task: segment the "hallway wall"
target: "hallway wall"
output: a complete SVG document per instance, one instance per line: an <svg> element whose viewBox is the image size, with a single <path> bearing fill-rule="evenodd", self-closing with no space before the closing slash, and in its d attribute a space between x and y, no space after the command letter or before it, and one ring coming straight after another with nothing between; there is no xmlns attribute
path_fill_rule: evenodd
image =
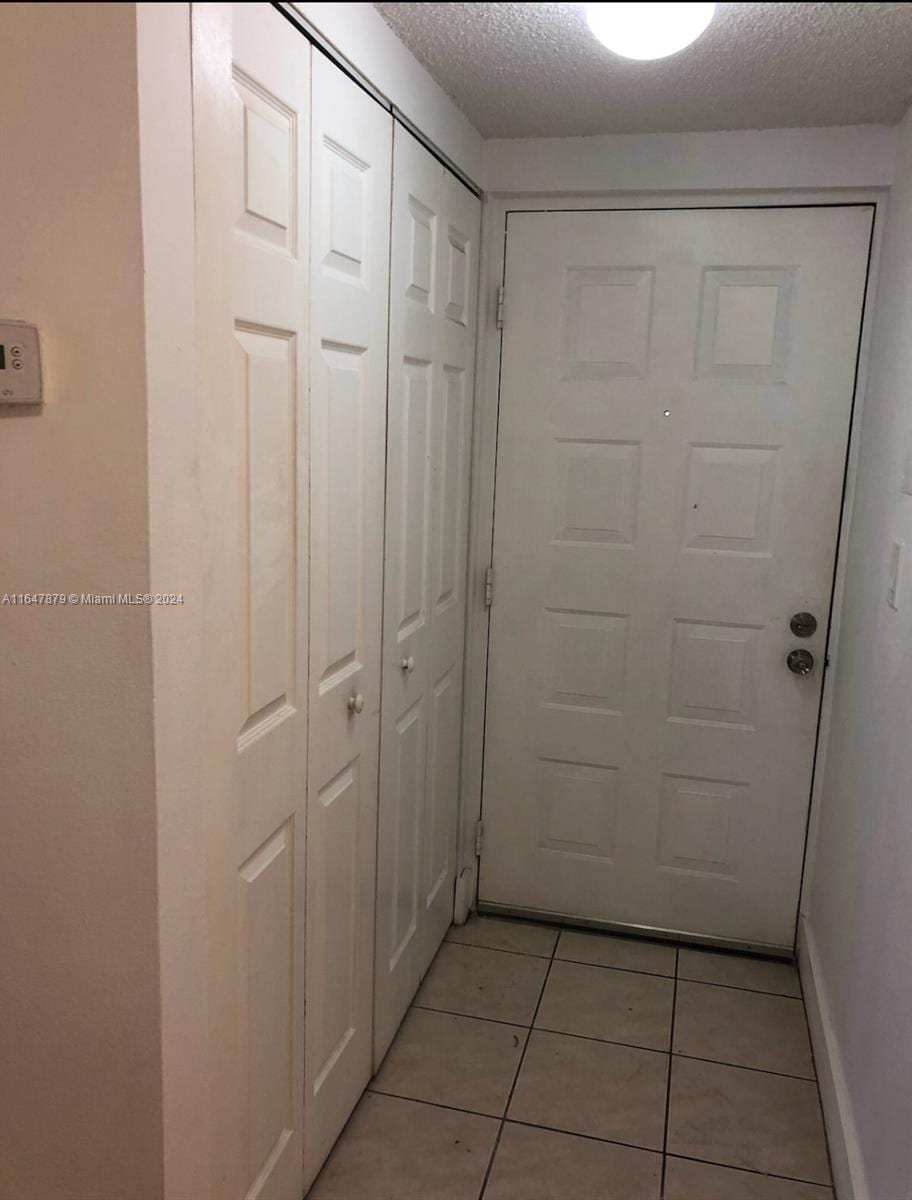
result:
<svg viewBox="0 0 912 1200"><path fill-rule="evenodd" d="M804 915L804 947L825 1012L837 1090L842 1086L849 1159L843 1166L843 1200L905 1200L912 1195L912 1084L908 1073L912 1055L912 651L912 496L900 490L904 473L912 474L912 109L900 126L896 171L883 242L838 657L838 670L822 795L814 872ZM886 600L890 551L893 540L905 541L905 578L897 612Z"/></svg>
<svg viewBox="0 0 912 1200"><path fill-rule="evenodd" d="M544 195L579 193L709 192L718 191L879 187L890 184L894 165L896 134L894 126L867 126L641 134L617 134L589 137L485 140L483 185L489 193L536 193Z"/></svg>
<svg viewBox="0 0 912 1200"><path fill-rule="evenodd" d="M151 620L148 607L0 607L0 1013L0 1145L0 1194L6 1200L150 1200L162 1193L162 1124ZM2 177L3 251L0 269L2 315L40 325L46 402L40 412L5 412L0 419L0 592L144 592L150 589L143 261L138 136L136 13L133 4L22 4L3 5L0 45L0 140L6 151Z"/></svg>

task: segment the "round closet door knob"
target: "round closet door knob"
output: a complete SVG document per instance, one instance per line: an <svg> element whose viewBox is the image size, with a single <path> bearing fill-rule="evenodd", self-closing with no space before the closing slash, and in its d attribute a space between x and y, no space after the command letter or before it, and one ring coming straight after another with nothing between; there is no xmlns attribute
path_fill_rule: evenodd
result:
<svg viewBox="0 0 912 1200"><path fill-rule="evenodd" d="M353 714L359 714L363 711L365 702L362 694L358 693L349 697L348 704L349 712Z"/></svg>
<svg viewBox="0 0 912 1200"><path fill-rule="evenodd" d="M401 667L403 671L409 673L413 671L415 664L415 660L413 656L410 655L401 659Z"/></svg>
<svg viewBox="0 0 912 1200"><path fill-rule="evenodd" d="M788 655L786 661L789 670L795 674L801 676L806 676L810 674L814 667L814 659L812 654L808 651L804 649L794 649Z"/></svg>

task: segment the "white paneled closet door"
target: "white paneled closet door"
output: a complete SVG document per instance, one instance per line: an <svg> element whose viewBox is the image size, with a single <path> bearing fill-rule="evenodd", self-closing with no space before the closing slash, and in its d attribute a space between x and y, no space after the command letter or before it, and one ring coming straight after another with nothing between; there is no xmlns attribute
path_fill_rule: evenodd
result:
<svg viewBox="0 0 912 1200"><path fill-rule="evenodd" d="M312 123L311 522L310 561L311 594L309 772L307 854L305 1162L306 1183L312 1182L372 1073L372 1045L375 878L380 704L380 669L392 117L321 54L313 54Z"/></svg>
<svg viewBox="0 0 912 1200"><path fill-rule="evenodd" d="M304 879L307 694L307 439L308 159L310 47L270 5L193 5L193 39L198 271L198 331L205 433L199 480L207 516L202 665L208 691L201 753L209 805L209 1021L212 1070L213 1197L246 1197L250 1200L298 1200L301 1195L304 1080Z"/></svg>
<svg viewBox="0 0 912 1200"><path fill-rule="evenodd" d="M413 137L397 125L394 145L383 655L383 685L377 899L377 943L374 1066L380 1062L452 919L456 853L465 607L466 554L475 333L475 302L480 202Z"/></svg>

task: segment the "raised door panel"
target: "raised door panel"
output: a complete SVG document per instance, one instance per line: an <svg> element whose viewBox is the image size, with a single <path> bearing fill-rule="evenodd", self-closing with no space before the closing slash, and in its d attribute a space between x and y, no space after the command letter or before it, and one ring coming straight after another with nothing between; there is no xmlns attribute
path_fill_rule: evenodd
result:
<svg viewBox="0 0 912 1200"><path fill-rule="evenodd" d="M434 380L433 363L406 356L401 367L402 396L391 401L399 405L398 420L391 423L393 433L398 433L396 452L400 478L394 488L394 500L397 506L391 515L398 523L398 529L392 532L390 541L396 541L401 564L398 571L397 636L400 647L426 625L428 617L428 554L432 416L431 409Z"/></svg>
<svg viewBox="0 0 912 1200"><path fill-rule="evenodd" d="M425 797L422 885L423 901L426 910L430 912L441 897L446 903L449 910L452 906L452 888L446 893L447 884L452 885L453 877L455 827L454 820L458 805L459 759L461 724L461 694L456 664L447 669L441 678L432 682L430 689L430 712Z"/></svg>
<svg viewBox="0 0 912 1200"><path fill-rule="evenodd" d="M295 702L294 648L296 635L295 514L297 415L295 358L297 349L294 336L282 331L247 327L235 329L241 356L240 370L247 431L246 464L246 507L248 580L247 625L248 714L243 731L246 737L264 721Z"/></svg>
<svg viewBox="0 0 912 1200"><path fill-rule="evenodd" d="M307 907L307 985L304 1158L306 1182L312 1181L366 1085L371 1070L381 626L390 190L391 117L328 60L315 56L313 83L312 159L311 494L311 623Z"/></svg>
<svg viewBox="0 0 912 1200"><path fill-rule="evenodd" d="M365 537L367 497L365 463L370 452L367 406L372 402L366 348L321 340L319 359L313 364L312 415L314 430L312 489L314 499L313 540L321 568L319 579L314 581L313 616L315 665L321 698L342 688L365 667L366 649L365 609L366 575L371 569Z"/></svg>
<svg viewBox="0 0 912 1200"><path fill-rule="evenodd" d="M241 1031L248 1064L246 1099L246 1175L253 1195L262 1190L257 1183L266 1179L290 1142L300 1143L300 1105L295 1093L294 1050L296 1017L291 949L294 936L294 822L290 820L238 870L241 883L242 975L247 1018Z"/></svg>
<svg viewBox="0 0 912 1200"><path fill-rule="evenodd" d="M420 897L419 892L419 807L422 796L423 768L426 739L424 697L405 711L396 723L396 743L394 765L394 803L392 827L388 832L394 843L393 868L387 902L389 911L378 911L378 922L389 922L390 937L384 940L388 955L388 970L393 973L409 948L418 929Z"/></svg>

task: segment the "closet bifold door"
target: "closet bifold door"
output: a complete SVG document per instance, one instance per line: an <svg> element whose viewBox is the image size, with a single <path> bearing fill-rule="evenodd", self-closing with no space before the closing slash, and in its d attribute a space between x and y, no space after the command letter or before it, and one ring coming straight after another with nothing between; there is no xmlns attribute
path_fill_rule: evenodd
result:
<svg viewBox="0 0 912 1200"><path fill-rule="evenodd" d="M406 131L397 125L394 136L383 656L374 1051L376 1069L452 920L456 858L465 608L466 557L480 203Z"/></svg>
<svg viewBox="0 0 912 1200"><path fill-rule="evenodd" d="M192 5L195 190L197 214L197 336L204 435L198 475L205 514L205 578L200 659L207 694L199 759L207 802L210 1086L213 1199L299 1200L303 1188L305 811L306 804L308 580L307 377L308 364L310 47L271 6L246 4Z"/></svg>
<svg viewBox="0 0 912 1200"><path fill-rule="evenodd" d="M311 469L310 604L310 700L307 859L304 1181L311 1183L367 1084L371 1071L379 722L390 197L392 117L320 53L314 53L312 70Z"/></svg>

